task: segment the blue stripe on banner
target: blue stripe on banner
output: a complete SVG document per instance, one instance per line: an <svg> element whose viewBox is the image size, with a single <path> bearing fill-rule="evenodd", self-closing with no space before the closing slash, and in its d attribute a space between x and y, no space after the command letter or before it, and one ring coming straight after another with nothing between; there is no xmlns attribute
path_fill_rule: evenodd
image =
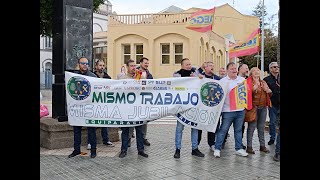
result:
<svg viewBox="0 0 320 180"><path fill-rule="evenodd" d="M179 113L178 112L177 116L182 122L188 125L195 127L197 127L198 123L195 123L190 121L186 119Z"/></svg>

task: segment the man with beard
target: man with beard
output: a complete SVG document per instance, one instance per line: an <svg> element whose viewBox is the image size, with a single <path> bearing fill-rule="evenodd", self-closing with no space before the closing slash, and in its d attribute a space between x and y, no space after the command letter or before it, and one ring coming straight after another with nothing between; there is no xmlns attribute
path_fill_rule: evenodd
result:
<svg viewBox="0 0 320 180"><path fill-rule="evenodd" d="M82 126L73 126L74 140L74 149L72 153L68 156L70 158L78 155L81 154L80 148L81 142L81 134ZM96 128L94 127L87 127L88 133L88 143L90 143L91 147L91 153L90 157L93 158L95 158L97 154L96 153ZM75 73L79 74L93 77L97 77L97 76L88 70L88 59L84 57L83 57L78 60L79 71L78 69Z"/></svg>
<svg viewBox="0 0 320 180"><path fill-rule="evenodd" d="M103 60L97 60L95 64L95 70L97 70L93 73L99 78L103 78L110 79L112 78L105 72L105 64ZM114 147L113 143L109 141L108 134L108 128L106 127L102 127L101 130L101 135L103 140L103 144L107 146L108 147ZM88 150L91 149L91 146L88 142L88 146L87 148Z"/></svg>
<svg viewBox="0 0 320 180"><path fill-rule="evenodd" d="M153 77L151 73L150 73L148 69L149 63L149 59L145 57L142 57L140 60L140 66L136 68L142 72L141 79L153 79ZM147 129L147 124L144 124L142 127L143 138L144 140L144 145L149 146L150 146L150 142L146 139ZM129 137L131 137L133 133L133 128L129 129L131 130L129 134Z"/></svg>
<svg viewBox="0 0 320 180"><path fill-rule="evenodd" d="M129 137L129 127L122 127L121 140L122 142L121 147L121 151L119 155L119 158L122 158L126 156L129 142L131 140ZM125 74L120 74L118 77L118 79L135 79L137 75L136 73L137 71L135 61L130 59L126 63L127 73ZM149 156L144 151L143 135L142 130L142 125L140 125L134 127L136 131L136 135L137 139L136 138L137 143L138 155L142 156L147 158Z"/></svg>

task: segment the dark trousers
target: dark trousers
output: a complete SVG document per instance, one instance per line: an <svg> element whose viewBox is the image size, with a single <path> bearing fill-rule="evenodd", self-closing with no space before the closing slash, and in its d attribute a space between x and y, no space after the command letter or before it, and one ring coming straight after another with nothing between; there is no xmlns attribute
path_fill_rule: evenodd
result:
<svg viewBox="0 0 320 180"><path fill-rule="evenodd" d="M103 141L104 145L105 144L109 141L108 134L108 128L106 127L102 127L101 130L101 134Z"/></svg>
<svg viewBox="0 0 320 180"><path fill-rule="evenodd" d="M143 137L142 126L135 126L136 134L136 136L137 148L139 152L142 151L144 151L144 146L143 141L144 141ZM127 151L128 147L129 139L129 127L122 127L121 139L122 143L121 147L121 151Z"/></svg>
<svg viewBox="0 0 320 180"><path fill-rule="evenodd" d="M207 142L210 147L213 145L215 145L215 143L216 133L211 132L208 132L207 135ZM199 146L202 136L202 130L198 130L198 144ZM216 132L219 130L220 126L220 118L219 120L216 128ZM226 143L227 136L226 134L224 142L225 141Z"/></svg>
<svg viewBox="0 0 320 180"><path fill-rule="evenodd" d="M81 152L80 145L81 147L81 134L82 126L73 126L74 138L74 151L79 152ZM96 149L96 128L94 127L87 127L88 133L88 140L91 146L91 149Z"/></svg>

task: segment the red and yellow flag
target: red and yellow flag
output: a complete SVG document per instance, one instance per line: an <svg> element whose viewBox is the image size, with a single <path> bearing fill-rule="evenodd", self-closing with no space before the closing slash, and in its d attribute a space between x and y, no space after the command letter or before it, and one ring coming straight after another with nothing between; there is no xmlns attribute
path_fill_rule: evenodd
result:
<svg viewBox="0 0 320 180"><path fill-rule="evenodd" d="M206 10L201 10L196 12L192 14L187 24L187 26L186 28L196 31L200 32L204 32L211 31L212 29L213 15L215 11L215 6L214 8Z"/></svg>
<svg viewBox="0 0 320 180"><path fill-rule="evenodd" d="M230 99L230 110L235 110L245 108L248 110L251 110L252 108L252 79L253 78L249 77L248 78L238 85L231 90L229 95Z"/></svg>
<svg viewBox="0 0 320 180"><path fill-rule="evenodd" d="M142 75L142 71L140 71L137 69L136 68L135 78L136 80L140 80Z"/></svg>
<svg viewBox="0 0 320 180"><path fill-rule="evenodd" d="M247 39L245 42L239 43L230 47L229 48L229 58L231 58L245 56L257 53L259 50L259 34L260 30L259 28L252 32L251 34Z"/></svg>

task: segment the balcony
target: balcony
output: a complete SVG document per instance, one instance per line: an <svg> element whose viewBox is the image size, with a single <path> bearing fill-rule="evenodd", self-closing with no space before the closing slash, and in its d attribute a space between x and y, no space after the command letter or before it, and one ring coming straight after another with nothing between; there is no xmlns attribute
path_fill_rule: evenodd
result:
<svg viewBox="0 0 320 180"><path fill-rule="evenodd" d="M121 15L110 15L109 18L109 26L133 25L154 25L152 24L159 25L165 25L172 24L170 25L177 24L184 24L189 21L190 17L192 13L163 13L159 14L141 14Z"/></svg>

